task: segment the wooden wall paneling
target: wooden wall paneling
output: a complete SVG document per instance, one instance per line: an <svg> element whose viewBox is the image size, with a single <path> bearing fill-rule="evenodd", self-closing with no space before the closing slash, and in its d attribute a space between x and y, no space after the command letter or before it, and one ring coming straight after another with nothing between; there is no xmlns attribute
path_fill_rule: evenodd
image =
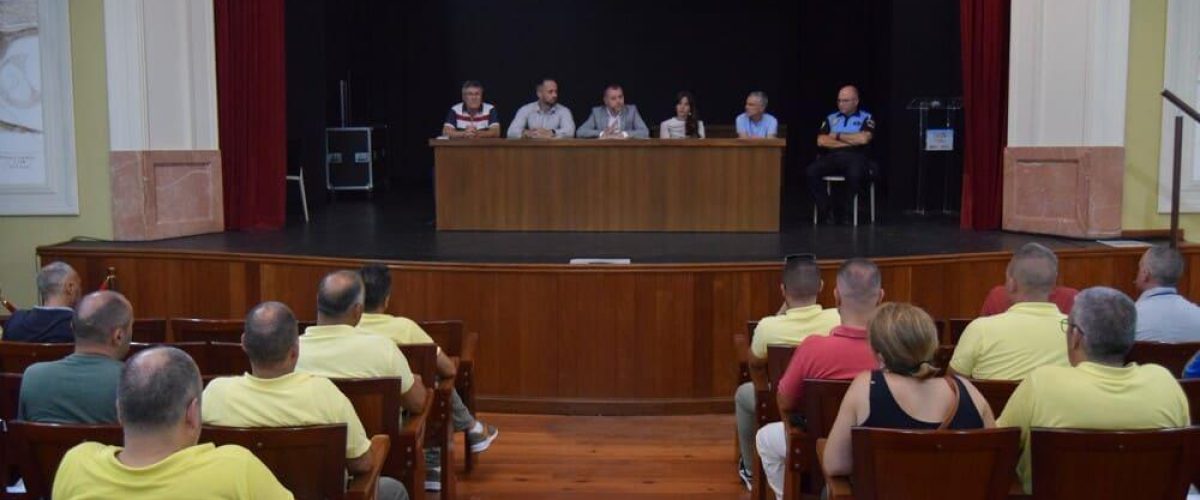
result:
<svg viewBox="0 0 1200 500"><path fill-rule="evenodd" d="M558 357L560 364L556 373L559 384L559 396L571 398L622 397L617 389L623 381L630 383L640 377L644 377L657 365L621 367L618 357L634 355L627 350L635 344L633 338L638 335L651 335L655 333L639 329L636 316L636 281L634 273L600 273L566 272L559 276L559 298L564 307L557 311L560 330Z"/></svg>
<svg viewBox="0 0 1200 500"><path fill-rule="evenodd" d="M674 395L690 395L695 393L694 371L701 368L699 357L707 357L711 330L706 322L702 328L694 322L696 274L688 272L635 273L635 336L624 338L624 345L618 345L617 360L618 371L616 395L639 398L668 398ZM709 371L711 364L702 368Z"/></svg>
<svg viewBox="0 0 1200 500"><path fill-rule="evenodd" d="M495 387L494 393L512 397L553 398L559 394L559 378L556 374L564 368L560 345L565 336L558 318L566 306L561 299L559 291L559 276L551 273L513 273L503 276L502 282L513 286L512 293L498 293L497 318L494 325L481 325L482 337L488 337L490 349L477 356L477 364L487 365L488 371L482 373L495 378L488 387Z"/></svg>

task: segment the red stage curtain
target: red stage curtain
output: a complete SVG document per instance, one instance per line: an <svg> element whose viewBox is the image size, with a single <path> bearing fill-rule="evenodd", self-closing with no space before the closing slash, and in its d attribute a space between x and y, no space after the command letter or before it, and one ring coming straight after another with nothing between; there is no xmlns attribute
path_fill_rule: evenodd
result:
<svg viewBox="0 0 1200 500"><path fill-rule="evenodd" d="M282 227L285 221L286 155L286 93L284 0L214 0L216 60L220 146L221 150L225 223L227 229L273 229Z"/></svg>
<svg viewBox="0 0 1200 500"><path fill-rule="evenodd" d="M960 14L965 125L961 227L969 229L999 229L1002 217L1003 155L1007 132L1007 101L1009 54L1010 0L960 0Z"/></svg>

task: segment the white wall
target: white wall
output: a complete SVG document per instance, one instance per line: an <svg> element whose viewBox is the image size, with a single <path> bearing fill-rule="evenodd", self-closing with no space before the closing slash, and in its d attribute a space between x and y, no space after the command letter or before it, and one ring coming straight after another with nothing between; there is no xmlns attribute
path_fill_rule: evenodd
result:
<svg viewBox="0 0 1200 500"><path fill-rule="evenodd" d="M1124 146L1126 87L1129 38L1130 0L1013 0L1011 8L1008 146Z"/></svg>

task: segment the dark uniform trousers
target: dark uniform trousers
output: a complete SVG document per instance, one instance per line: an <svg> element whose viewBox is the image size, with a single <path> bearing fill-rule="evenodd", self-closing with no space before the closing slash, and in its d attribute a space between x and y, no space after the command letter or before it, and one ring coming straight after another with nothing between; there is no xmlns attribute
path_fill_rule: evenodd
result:
<svg viewBox="0 0 1200 500"><path fill-rule="evenodd" d="M832 151L821 156L806 167L806 180L814 201L819 211L824 212L829 210L831 202L823 177L833 175L840 175L845 177L845 183L847 188L845 206L849 215L856 194L861 193L865 182L869 180L870 170L870 160L862 151Z"/></svg>

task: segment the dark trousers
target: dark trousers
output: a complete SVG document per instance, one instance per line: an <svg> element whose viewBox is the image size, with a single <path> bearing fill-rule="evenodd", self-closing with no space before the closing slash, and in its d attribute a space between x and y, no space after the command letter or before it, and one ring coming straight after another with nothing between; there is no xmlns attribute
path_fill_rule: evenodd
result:
<svg viewBox="0 0 1200 500"><path fill-rule="evenodd" d="M864 184L868 179L870 174L870 161L864 153L850 151L835 151L823 155L807 166L805 172L807 183L815 204L820 211L824 212L830 209L831 202L823 177L833 175L840 175L845 177L847 190L845 206L849 208L855 195L860 193Z"/></svg>

